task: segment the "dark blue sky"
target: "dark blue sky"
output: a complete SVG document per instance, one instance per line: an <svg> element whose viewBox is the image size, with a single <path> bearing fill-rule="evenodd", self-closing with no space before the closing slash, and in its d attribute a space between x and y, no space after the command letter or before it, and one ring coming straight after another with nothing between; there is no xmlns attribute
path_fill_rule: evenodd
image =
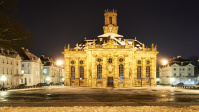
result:
<svg viewBox="0 0 199 112"><path fill-rule="evenodd" d="M26 28L31 32L34 39L33 45L30 51L38 56L43 54L46 56L54 58L54 59L63 58L62 52L65 44L71 44L71 46L75 46L75 44L82 41L86 36L88 40L89 39L95 39L99 35L103 33L104 17L104 9L114 9L118 10L118 18L119 34L124 35L125 38L129 39L137 37L140 42L145 43L146 46L150 47L152 43L157 44L159 53L158 55L158 59L166 58L170 58L181 55L184 58L188 58L190 56L195 55L199 56L199 0L21 0L17 6L18 10L17 14L19 18Z"/></svg>

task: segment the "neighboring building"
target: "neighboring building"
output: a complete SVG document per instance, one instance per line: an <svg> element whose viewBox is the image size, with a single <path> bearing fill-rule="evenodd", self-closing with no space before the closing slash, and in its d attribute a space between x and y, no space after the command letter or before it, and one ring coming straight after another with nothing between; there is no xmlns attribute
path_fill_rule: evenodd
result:
<svg viewBox="0 0 199 112"><path fill-rule="evenodd" d="M105 87L109 86L120 87L145 86L156 86L156 61L158 52L156 48L152 43L151 48L147 48L144 44L135 39L126 39L121 35L117 34L118 32L117 19L117 14L115 10L106 10L104 14L105 18L105 25L103 28L104 34L100 35L96 40L85 40L81 43L76 45L76 46L73 50L68 44L68 48L65 47L63 52L65 61L65 86L78 86L101 87Z"/></svg>
<svg viewBox="0 0 199 112"><path fill-rule="evenodd" d="M163 65L159 68L160 70L160 83L163 84L168 84L175 85L181 83L185 84L186 85L195 85L197 83L197 79L194 74L194 66L192 65L192 61L187 59L182 59L181 56L179 56L176 58L170 59L169 63L165 65Z"/></svg>
<svg viewBox="0 0 199 112"><path fill-rule="evenodd" d="M0 84L2 87L4 82L4 87L9 88L17 86L19 82L16 77L20 74L21 66L21 59L18 53L15 51L11 49L6 49L2 47L0 47ZM1 80L3 76L4 77L7 79L5 81Z"/></svg>
<svg viewBox="0 0 199 112"><path fill-rule="evenodd" d="M43 66L41 61L40 58L39 58L33 54L28 51L30 50L22 48L20 53L19 53L22 59L21 64L21 75L18 76L20 77L18 77L20 81L19 80L20 84L24 84L28 86L37 85L39 82L40 84L40 77L42 69L42 65Z"/></svg>
<svg viewBox="0 0 199 112"><path fill-rule="evenodd" d="M63 82L64 75L63 77L64 70L62 66L60 66L56 65L55 61L53 59L49 59L49 57L44 57L44 56L43 54L40 58L43 64L43 74L41 76L41 82L45 83L43 82L48 83L53 82L54 84L58 83Z"/></svg>

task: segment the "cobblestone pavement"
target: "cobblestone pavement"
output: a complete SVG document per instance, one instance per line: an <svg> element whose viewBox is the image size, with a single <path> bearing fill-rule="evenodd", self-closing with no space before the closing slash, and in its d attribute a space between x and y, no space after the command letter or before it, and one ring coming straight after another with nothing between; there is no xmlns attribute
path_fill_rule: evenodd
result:
<svg viewBox="0 0 199 112"><path fill-rule="evenodd" d="M173 106L177 107L190 106L194 106L199 105L199 90L193 90L185 89L170 87L165 87L161 86L157 87L143 87L121 88L98 88L78 87L53 86L48 87L37 88L25 89L12 90L4 91L0 91L0 107L7 106L11 106L15 107L19 106L30 107L32 106L37 107L46 107L51 106L55 107L66 106Z"/></svg>

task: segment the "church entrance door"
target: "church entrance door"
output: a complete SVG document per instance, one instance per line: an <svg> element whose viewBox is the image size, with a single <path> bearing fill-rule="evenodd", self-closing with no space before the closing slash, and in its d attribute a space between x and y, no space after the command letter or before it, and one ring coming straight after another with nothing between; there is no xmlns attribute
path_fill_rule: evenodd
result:
<svg viewBox="0 0 199 112"><path fill-rule="evenodd" d="M108 87L112 87L113 85L113 77L108 77L107 81L107 85Z"/></svg>

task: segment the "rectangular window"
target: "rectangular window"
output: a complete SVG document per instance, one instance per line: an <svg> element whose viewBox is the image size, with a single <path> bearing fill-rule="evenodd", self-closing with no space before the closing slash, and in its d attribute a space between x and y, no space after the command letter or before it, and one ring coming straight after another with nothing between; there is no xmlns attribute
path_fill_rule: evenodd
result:
<svg viewBox="0 0 199 112"><path fill-rule="evenodd" d="M9 72L8 71L8 67L7 70L7 75Z"/></svg>
<svg viewBox="0 0 199 112"><path fill-rule="evenodd" d="M11 70L11 76L12 74L12 68Z"/></svg>
<svg viewBox="0 0 199 112"><path fill-rule="evenodd" d="M3 67L3 69L3 75L5 72Z"/></svg>
<svg viewBox="0 0 199 112"><path fill-rule="evenodd" d="M174 76L176 76L176 73L174 73Z"/></svg>
<svg viewBox="0 0 199 112"><path fill-rule="evenodd" d="M11 80L11 86L12 84L12 78Z"/></svg>
<svg viewBox="0 0 199 112"><path fill-rule="evenodd" d="M146 79L150 79L150 66L147 66L146 69Z"/></svg>
<svg viewBox="0 0 199 112"><path fill-rule="evenodd" d="M177 68L174 68L174 72L176 69Z"/></svg>
<svg viewBox="0 0 199 112"><path fill-rule="evenodd" d="M141 79L141 66L138 66L137 69L137 79Z"/></svg>
<svg viewBox="0 0 199 112"><path fill-rule="evenodd" d="M24 67L24 64L22 64L22 67Z"/></svg>
<svg viewBox="0 0 199 112"><path fill-rule="evenodd" d="M23 79L21 79L21 83L23 83Z"/></svg>
<svg viewBox="0 0 199 112"><path fill-rule="evenodd" d="M7 85L9 85L9 79L7 79Z"/></svg>
<svg viewBox="0 0 199 112"><path fill-rule="evenodd" d="M43 75L47 75L47 69L43 69Z"/></svg>

